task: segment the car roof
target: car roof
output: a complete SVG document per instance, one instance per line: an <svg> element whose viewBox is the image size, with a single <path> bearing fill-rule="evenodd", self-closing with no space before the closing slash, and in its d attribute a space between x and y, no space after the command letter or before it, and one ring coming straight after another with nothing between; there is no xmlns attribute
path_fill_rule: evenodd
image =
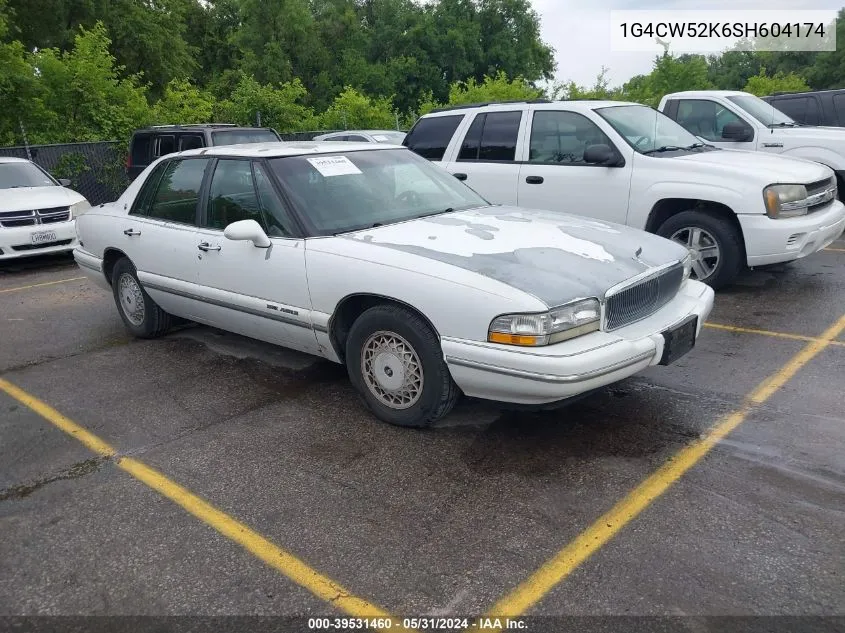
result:
<svg viewBox="0 0 845 633"><path fill-rule="evenodd" d="M330 132L319 136L330 136L348 134L365 134L369 135L382 134L404 134L406 133L398 130L391 130L361 129L359 130L345 130Z"/></svg>
<svg viewBox="0 0 845 633"><path fill-rule="evenodd" d="M183 151L177 154L171 154L167 157L176 156L242 157L253 158L266 158L359 151L383 151L387 149L407 149L400 145L388 144L376 144L365 142L352 142L330 141L323 142L307 141L300 142L274 142L219 146L209 147Z"/></svg>
<svg viewBox="0 0 845 633"><path fill-rule="evenodd" d="M176 131L242 131L246 130L255 131L272 131L272 129L267 127L258 128L247 126L240 126L232 124L188 124L184 125L175 124L171 125L159 125L136 129L135 134L142 133L169 132Z"/></svg>
<svg viewBox="0 0 845 633"><path fill-rule="evenodd" d="M13 157L0 157L0 164L5 163L29 163L32 161L23 158Z"/></svg>
<svg viewBox="0 0 845 633"><path fill-rule="evenodd" d="M535 110L560 110L563 105L566 110L581 112L607 107L636 105L646 107L641 104L633 102L609 100L561 100L549 102L506 102L464 106L458 106L454 108L446 108L426 114L422 118L459 115L465 113L472 113L480 111L496 111L500 110L511 111L530 106Z"/></svg>
<svg viewBox="0 0 845 633"><path fill-rule="evenodd" d="M749 93L741 91L721 90L697 90L695 91L685 91L677 92L665 95L664 99L667 99L681 97L705 97L720 96L724 97L739 96L749 96Z"/></svg>

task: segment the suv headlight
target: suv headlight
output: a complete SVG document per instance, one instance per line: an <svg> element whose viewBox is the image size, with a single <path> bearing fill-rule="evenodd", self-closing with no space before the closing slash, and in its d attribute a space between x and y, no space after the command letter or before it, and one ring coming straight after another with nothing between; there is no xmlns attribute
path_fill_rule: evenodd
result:
<svg viewBox="0 0 845 633"><path fill-rule="evenodd" d="M768 216L772 218L786 218L806 215L808 210L807 197L807 191L805 185L770 185L764 189L763 194Z"/></svg>
<svg viewBox="0 0 845 633"><path fill-rule="evenodd" d="M598 299L584 299L556 308L544 313L500 315L491 322L488 333L488 342L524 346L541 346L556 343L598 330L600 325L600 305Z"/></svg>
<svg viewBox="0 0 845 633"><path fill-rule="evenodd" d="M70 220L81 215L90 209L91 207L90 203L86 200L82 200L82 201L75 203L69 207L70 214L69 219Z"/></svg>

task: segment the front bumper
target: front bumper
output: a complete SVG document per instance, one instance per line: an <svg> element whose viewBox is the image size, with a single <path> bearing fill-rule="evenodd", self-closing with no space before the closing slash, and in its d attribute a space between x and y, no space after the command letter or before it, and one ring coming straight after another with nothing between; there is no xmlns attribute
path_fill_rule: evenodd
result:
<svg viewBox="0 0 845 633"><path fill-rule="evenodd" d="M837 239L845 229L845 205L836 199L828 209L800 217L783 219L772 219L765 215L738 215L744 236L747 256L747 264L752 267L791 261L805 257L824 248Z"/></svg>
<svg viewBox="0 0 845 633"><path fill-rule="evenodd" d="M78 244L74 220L69 221L38 225L18 227L0 227L0 261L23 257L70 251L74 249ZM33 244L31 235L45 231L54 231L56 239L42 244Z"/></svg>
<svg viewBox="0 0 845 633"><path fill-rule="evenodd" d="M446 362L457 385L469 396L505 402L533 405L545 404L562 400L617 382L659 362L663 354L664 343L663 332L693 314L698 316L698 333L713 307L714 291L698 281L688 281L682 288L677 297L650 317L612 332L597 332L557 344L540 348L523 348L443 337L441 343Z"/></svg>

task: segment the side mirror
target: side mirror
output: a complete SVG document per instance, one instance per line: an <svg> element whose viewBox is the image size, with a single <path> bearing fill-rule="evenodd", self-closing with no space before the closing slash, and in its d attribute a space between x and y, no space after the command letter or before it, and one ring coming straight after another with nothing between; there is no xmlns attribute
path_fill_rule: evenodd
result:
<svg viewBox="0 0 845 633"><path fill-rule="evenodd" d="M722 138L728 140L740 142L746 142L753 139L753 131L750 126L742 122L732 122L725 125L722 131Z"/></svg>
<svg viewBox="0 0 845 633"><path fill-rule="evenodd" d="M242 241L251 241L257 248L268 248L273 244L260 225L254 220L242 220L229 224L224 231L224 237L231 240Z"/></svg>
<svg viewBox="0 0 845 633"><path fill-rule="evenodd" d="M584 152L584 161L589 164L601 165L609 167L614 167L619 165L619 157L609 145L605 144L596 144L586 148Z"/></svg>
<svg viewBox="0 0 845 633"><path fill-rule="evenodd" d="M61 179L58 179L59 184L64 187L70 187L72 183L70 179L63 178L59 178Z"/></svg>

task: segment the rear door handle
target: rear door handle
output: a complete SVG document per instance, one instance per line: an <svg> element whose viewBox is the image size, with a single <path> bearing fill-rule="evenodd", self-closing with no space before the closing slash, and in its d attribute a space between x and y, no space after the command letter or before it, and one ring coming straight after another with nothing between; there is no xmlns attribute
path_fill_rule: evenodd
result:
<svg viewBox="0 0 845 633"><path fill-rule="evenodd" d="M134 230L133 228L130 228L123 231L124 235L129 236L137 236L141 235L141 232L139 231Z"/></svg>
<svg viewBox="0 0 845 633"><path fill-rule="evenodd" d="M221 245L213 246L206 242L203 242L198 245L198 249L205 252L212 251L221 251Z"/></svg>
<svg viewBox="0 0 845 633"><path fill-rule="evenodd" d="M457 179L461 181L463 181L467 180L467 174L463 173L454 173L453 176Z"/></svg>
<svg viewBox="0 0 845 633"><path fill-rule="evenodd" d="M525 180L526 183L531 184L541 184L544 182L544 178L539 176L527 176Z"/></svg>

